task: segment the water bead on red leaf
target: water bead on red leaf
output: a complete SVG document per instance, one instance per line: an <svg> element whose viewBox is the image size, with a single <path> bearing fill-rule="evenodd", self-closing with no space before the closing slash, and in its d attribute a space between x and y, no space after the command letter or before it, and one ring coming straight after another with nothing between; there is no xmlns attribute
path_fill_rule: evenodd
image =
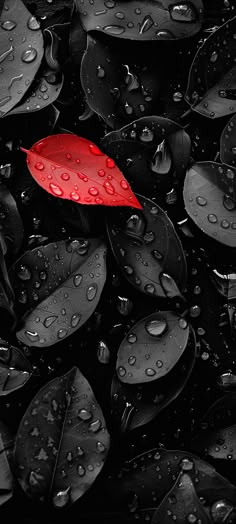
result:
<svg viewBox="0 0 236 524"><path fill-rule="evenodd" d="M58 135L53 135L43 139L33 145L30 151L21 148L27 155L27 162L29 170L33 177L40 186L52 195L65 199L68 199L81 204L90 204L112 206L128 206L136 208L142 208L136 197L133 193L128 183L112 158L107 157L97 146L86 139L70 134L62 134Z"/></svg>

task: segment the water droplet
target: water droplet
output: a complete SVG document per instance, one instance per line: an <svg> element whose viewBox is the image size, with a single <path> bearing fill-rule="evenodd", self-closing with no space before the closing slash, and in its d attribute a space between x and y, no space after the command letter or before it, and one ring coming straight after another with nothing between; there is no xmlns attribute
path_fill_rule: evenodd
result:
<svg viewBox="0 0 236 524"><path fill-rule="evenodd" d="M97 196L98 194L98 190L94 187L90 187L92 188L89 188L88 192L93 196Z"/></svg>
<svg viewBox="0 0 236 524"><path fill-rule="evenodd" d="M130 366L133 366L136 362L136 357L135 356L131 356L128 358L128 362Z"/></svg>
<svg viewBox="0 0 236 524"><path fill-rule="evenodd" d="M195 305L191 307L190 310L190 315L192 318L196 318L201 314L201 310L199 306L197 305Z"/></svg>
<svg viewBox="0 0 236 524"><path fill-rule="evenodd" d="M150 142L154 139L154 135L152 131L147 127L144 127L140 136L140 140L143 142Z"/></svg>
<svg viewBox="0 0 236 524"><path fill-rule="evenodd" d="M55 316L49 316L51 317L47 317L44 321L43 323L46 328L50 327L56 320L59 317Z"/></svg>
<svg viewBox="0 0 236 524"><path fill-rule="evenodd" d="M234 210L236 206L234 201L227 195L224 195L223 202L224 207L229 211L230 211Z"/></svg>
<svg viewBox="0 0 236 524"><path fill-rule="evenodd" d="M74 201L76 202L80 200L80 197L78 193L74 191L70 193L70 198Z"/></svg>
<svg viewBox="0 0 236 524"><path fill-rule="evenodd" d="M155 239L155 234L151 231L149 231L145 233L144 237L143 237L146 244L148 244L152 243Z"/></svg>
<svg viewBox="0 0 236 524"><path fill-rule="evenodd" d="M84 451L82 447L81 446L77 446L77 455L79 456L83 456L84 455Z"/></svg>
<svg viewBox="0 0 236 524"><path fill-rule="evenodd" d="M31 471L29 475L29 482L30 486L35 487L35 486L39 486L41 481L41 486L45 480L44 476L39 473L38 473L35 471Z"/></svg>
<svg viewBox="0 0 236 524"><path fill-rule="evenodd" d="M163 366L163 362L160 360L159 359L156 363L156 364L158 368L162 368Z"/></svg>
<svg viewBox="0 0 236 524"><path fill-rule="evenodd" d="M201 196L197 196L196 201L199 206L205 206L207 204L207 200L203 197Z"/></svg>
<svg viewBox="0 0 236 524"><path fill-rule="evenodd" d="M183 471L189 471L193 469L194 465L194 464L193 460L187 457L184 457L181 461L180 466Z"/></svg>
<svg viewBox="0 0 236 524"><path fill-rule="evenodd" d="M101 423L100 419L96 419L96 420L92 422L89 424L89 428L88 428L91 432L95 433L99 431L101 427Z"/></svg>
<svg viewBox="0 0 236 524"><path fill-rule="evenodd" d="M81 420L86 421L91 419L92 417L92 413L87 410L88 409L83 408L78 411L78 416Z"/></svg>
<svg viewBox="0 0 236 524"><path fill-rule="evenodd" d="M2 30L3 29L7 31L10 31L14 29L15 28L17 24L13 21L9 20L7 20L1 23Z"/></svg>
<svg viewBox="0 0 236 524"><path fill-rule="evenodd" d="M37 162L35 165L35 167L36 169L41 171L44 170L45 167L43 163L41 162Z"/></svg>
<svg viewBox="0 0 236 524"><path fill-rule="evenodd" d="M224 229L228 229L230 227L230 223L226 220L222 220L221 223L221 227Z"/></svg>
<svg viewBox="0 0 236 524"><path fill-rule="evenodd" d="M173 39L175 38L172 32L167 30L160 30L156 32L156 34L158 38L158 39L163 40L168 40Z"/></svg>
<svg viewBox="0 0 236 524"><path fill-rule="evenodd" d="M130 236L133 237L137 237L142 238L145 227L145 223L143 217L136 214L133 214L127 219L125 227L125 233Z"/></svg>
<svg viewBox="0 0 236 524"><path fill-rule="evenodd" d="M51 184L50 182L49 187L51 191L54 195L59 196L63 195L63 193L62 189L58 186L52 183Z"/></svg>
<svg viewBox="0 0 236 524"><path fill-rule="evenodd" d="M39 339L38 333L37 332L27 331L29 330L25 331L25 334L29 341L35 343L33 342L37 342Z"/></svg>
<svg viewBox="0 0 236 524"><path fill-rule="evenodd" d="M29 63L33 62L36 58L37 56L37 52L35 48L31 47L23 52L21 58L24 63Z"/></svg>
<svg viewBox="0 0 236 524"><path fill-rule="evenodd" d="M100 340L99 342L98 340L97 357L98 359L101 364L105 364L109 363L110 359L110 351L106 343L102 340Z"/></svg>
<svg viewBox="0 0 236 524"><path fill-rule="evenodd" d="M218 53L215 51L213 51L212 56L211 54L210 61L211 63L215 63L218 59Z"/></svg>
<svg viewBox="0 0 236 524"><path fill-rule="evenodd" d="M77 287L81 284L83 277L81 274L78 274L73 277L73 282L75 286L76 287Z"/></svg>
<svg viewBox="0 0 236 524"><path fill-rule="evenodd" d="M129 187L128 182L127 184L126 180L121 180L120 185L122 189L127 190Z"/></svg>
<svg viewBox="0 0 236 524"><path fill-rule="evenodd" d="M17 270L17 275L19 279L23 281L27 281L31 279L32 275L31 271L29 267L25 265L20 265L18 269Z"/></svg>
<svg viewBox="0 0 236 524"><path fill-rule="evenodd" d="M124 377L126 374L126 369L124 367L120 366L118 369L118 372L119 376Z"/></svg>
<svg viewBox="0 0 236 524"><path fill-rule="evenodd" d="M94 144L90 144L89 147L89 151L93 154L97 156L104 156L104 153Z"/></svg>
<svg viewBox="0 0 236 524"><path fill-rule="evenodd" d="M195 515L192 513L190 513L187 517L187 522L190 524L196 524L198 519L197 519L196 515Z"/></svg>
<svg viewBox="0 0 236 524"><path fill-rule="evenodd" d="M173 101L177 103L177 102L181 102L183 98L183 94L180 92L175 92L173 95Z"/></svg>
<svg viewBox="0 0 236 524"><path fill-rule="evenodd" d="M98 175L101 177L104 177L105 175L105 171L102 169L98 171Z"/></svg>
<svg viewBox="0 0 236 524"><path fill-rule="evenodd" d="M97 67L97 77L100 78L104 78L105 76L105 71L103 67L99 65Z"/></svg>
<svg viewBox="0 0 236 524"><path fill-rule="evenodd" d="M197 14L193 6L189 3L187 4L181 4L173 5L170 9L170 15L172 19L178 22L192 23L193 22L197 19Z"/></svg>
<svg viewBox="0 0 236 524"><path fill-rule="evenodd" d="M108 181L104 181L103 185L105 189L108 194L113 195L115 192L115 190L112 184Z"/></svg>
<svg viewBox="0 0 236 524"><path fill-rule="evenodd" d="M70 499L70 492L71 488L69 487L62 491L60 491L53 496L53 503L54 507L59 508L65 507L68 503Z"/></svg>
<svg viewBox="0 0 236 524"><path fill-rule="evenodd" d="M145 324L145 328L148 334L155 337L159 337L161 335L165 332L167 327L167 323L165 319L163 318L159 319L156 319L150 320Z"/></svg>
<svg viewBox="0 0 236 524"><path fill-rule="evenodd" d="M86 472L84 467L80 464L77 466L77 472L79 476L79 477L83 477L84 476Z"/></svg>
<svg viewBox="0 0 236 524"><path fill-rule="evenodd" d="M225 499L220 499L222 500L215 501L211 507L210 511L212 519L214 523L221 524L227 521L230 514L233 510L234 508L232 504L228 501Z"/></svg>
<svg viewBox="0 0 236 524"><path fill-rule="evenodd" d="M156 371L152 368L148 368L145 370L145 374L148 376L152 376L156 375Z"/></svg>
<svg viewBox="0 0 236 524"><path fill-rule="evenodd" d="M70 175L67 173L63 173L61 176L62 180L67 181L70 179Z"/></svg>
<svg viewBox="0 0 236 524"><path fill-rule="evenodd" d="M115 167L115 163L113 159L111 158L107 158L106 160L106 164L107 168L111 168L111 169Z"/></svg>
<svg viewBox="0 0 236 524"><path fill-rule="evenodd" d="M72 314L71 321L71 327L73 328L77 327L81 319L81 316L78 314L74 314L73 316Z"/></svg>
<svg viewBox="0 0 236 524"><path fill-rule="evenodd" d="M58 338L60 339L64 338L67 334L69 332L65 329L60 329L58 332Z"/></svg>
<svg viewBox="0 0 236 524"><path fill-rule="evenodd" d="M128 265L125 265L123 268L125 272L129 275L132 275L134 271L132 267Z"/></svg>
<svg viewBox="0 0 236 524"><path fill-rule="evenodd" d="M31 16L28 21L27 24L29 28L29 29L33 30L37 30L40 29L40 24L37 19L33 16Z"/></svg>
<svg viewBox="0 0 236 524"><path fill-rule="evenodd" d="M101 442L99 440L96 444L97 451L100 453L104 452L106 449L105 445Z"/></svg>
<svg viewBox="0 0 236 524"><path fill-rule="evenodd" d="M88 287L86 295L87 295L87 299L90 301L92 301L95 297L97 293L97 291L98 289L96 284L92 284L92 285Z"/></svg>
<svg viewBox="0 0 236 524"><path fill-rule="evenodd" d="M134 333L130 333L127 337L127 341L132 344L136 342L137 341L137 337Z"/></svg>
<svg viewBox="0 0 236 524"><path fill-rule="evenodd" d="M148 294L152 294L152 296L155 292L155 286L152 284L148 284L146 285L145 285L144 289Z"/></svg>
<svg viewBox="0 0 236 524"><path fill-rule="evenodd" d="M188 325L188 324L185 318L180 318L178 322L179 325L181 329L186 329Z"/></svg>
<svg viewBox="0 0 236 524"><path fill-rule="evenodd" d="M152 254L157 261L158 259L158 261L163 259L163 255L157 250L153 250L152 253Z"/></svg>
<svg viewBox="0 0 236 524"><path fill-rule="evenodd" d="M125 28L117 25L108 25L103 28L103 30L112 35L121 35L125 30Z"/></svg>
<svg viewBox="0 0 236 524"><path fill-rule="evenodd" d="M218 221L218 219L216 215L214 214L209 214L208 217L208 221L211 223L217 223Z"/></svg>
<svg viewBox="0 0 236 524"><path fill-rule="evenodd" d="M40 271L39 276L40 279L44 281L45 280L47 279L47 275L45 271Z"/></svg>

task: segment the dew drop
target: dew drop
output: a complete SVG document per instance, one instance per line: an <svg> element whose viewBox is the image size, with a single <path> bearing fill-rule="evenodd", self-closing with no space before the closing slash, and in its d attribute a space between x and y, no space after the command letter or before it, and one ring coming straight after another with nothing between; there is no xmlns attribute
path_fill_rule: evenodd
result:
<svg viewBox="0 0 236 524"><path fill-rule="evenodd" d="M9 20L7 20L1 23L2 30L3 29L7 31L10 31L14 29L15 28L17 24L13 21Z"/></svg>
<svg viewBox="0 0 236 524"><path fill-rule="evenodd" d="M113 168L115 167L115 163L113 159L111 158L107 158L106 160L106 164L107 168Z"/></svg>
<svg viewBox="0 0 236 524"><path fill-rule="evenodd" d="M97 77L100 78L104 78L105 76L105 72L104 68L100 65L98 65L97 68Z"/></svg>
<svg viewBox="0 0 236 524"><path fill-rule="evenodd" d="M216 215L214 214L209 214L208 217L208 221L211 223L217 223L218 221L218 219Z"/></svg>
<svg viewBox="0 0 236 524"><path fill-rule="evenodd" d="M178 322L180 328L182 329L186 329L188 325L187 320L186 322L185 318L180 318Z"/></svg>
<svg viewBox="0 0 236 524"><path fill-rule="evenodd" d="M110 359L110 351L106 343L102 340L101 339L98 343L97 353L97 357L99 361L101 364L105 364L109 363Z"/></svg>
<svg viewBox="0 0 236 524"><path fill-rule="evenodd" d="M80 197L78 193L76 192L71 192L70 194L70 198L74 201L76 202L80 200Z"/></svg>
<svg viewBox="0 0 236 524"><path fill-rule="evenodd" d="M59 316L49 316L51 317L47 317L44 321L43 323L46 328L48 328L55 322L58 317Z"/></svg>
<svg viewBox="0 0 236 524"><path fill-rule="evenodd" d="M135 356L131 356L128 358L128 362L130 366L133 366L136 362L136 357Z"/></svg>
<svg viewBox="0 0 236 524"><path fill-rule="evenodd" d="M145 233L144 237L143 237L146 244L148 244L152 243L155 239L155 234L151 231L149 231Z"/></svg>
<svg viewBox="0 0 236 524"><path fill-rule="evenodd" d="M121 180L120 185L122 189L127 190L129 187L128 182L127 184L126 180Z"/></svg>
<svg viewBox="0 0 236 524"><path fill-rule="evenodd" d="M124 269L124 270L128 275L132 275L134 271L132 267L128 265L125 265L123 269Z"/></svg>
<svg viewBox="0 0 236 524"><path fill-rule="evenodd" d="M215 51L213 51L212 55L211 53L210 61L211 63L215 63L218 59L218 53Z"/></svg>
<svg viewBox="0 0 236 524"><path fill-rule="evenodd" d="M70 179L70 175L67 173L63 173L61 176L62 180L67 181Z"/></svg>
<svg viewBox="0 0 236 524"><path fill-rule="evenodd" d="M57 196L62 196L63 194L63 193L62 189L58 186L52 183L50 183L49 186L50 189L53 194Z"/></svg>
<svg viewBox="0 0 236 524"><path fill-rule="evenodd" d="M97 451L100 453L104 452L106 449L105 445L101 442L99 440L96 444Z"/></svg>
<svg viewBox="0 0 236 524"><path fill-rule="evenodd" d="M115 192L115 190L112 184L108 181L104 181L103 185L106 191L109 195L113 195Z"/></svg>
<svg viewBox="0 0 236 524"><path fill-rule="evenodd" d="M180 466L183 471L189 471L193 469L194 465L194 464L193 460L188 458L189 457L184 457L181 461Z"/></svg>
<svg viewBox="0 0 236 524"><path fill-rule="evenodd" d="M29 63L33 62L36 58L37 56L37 52L35 48L31 47L23 52L21 58L24 63Z"/></svg>
<svg viewBox="0 0 236 524"><path fill-rule="evenodd" d="M87 299L90 301L94 300L95 297L97 293L97 289L98 289L96 284L92 284L92 285L88 287L86 295L87 295Z"/></svg>
<svg viewBox="0 0 236 524"><path fill-rule="evenodd" d="M134 333L130 333L127 337L127 341L132 344L136 342L137 341L137 337Z"/></svg>
<svg viewBox="0 0 236 524"><path fill-rule="evenodd" d="M33 16L31 16L28 21L27 24L29 29L34 30L32 31L40 29L40 24L37 19Z"/></svg>
<svg viewBox="0 0 236 524"><path fill-rule="evenodd" d="M105 175L105 171L102 169L98 171L98 175L101 177L104 177Z"/></svg>
<svg viewBox="0 0 236 524"><path fill-rule="evenodd" d="M234 201L227 195L224 195L223 202L224 207L229 211L233 211L234 210L236 206Z"/></svg>
<svg viewBox="0 0 236 524"><path fill-rule="evenodd" d="M69 503L70 497L70 492L71 488L69 486L68 488L62 491L60 491L53 496L53 503L54 507L60 508L64 507Z"/></svg>
<svg viewBox="0 0 236 524"><path fill-rule="evenodd" d="M64 338L67 334L69 332L65 329L60 329L58 332L58 338L60 339Z"/></svg>
<svg viewBox="0 0 236 524"><path fill-rule="evenodd" d="M156 363L156 364L159 369L163 367L163 362L160 360L159 359Z"/></svg>
<svg viewBox="0 0 236 524"><path fill-rule="evenodd" d="M205 206L207 204L207 200L203 197L201 196L197 196L196 201L199 206Z"/></svg>
<svg viewBox="0 0 236 524"><path fill-rule="evenodd" d="M23 281L27 281L31 279L32 275L31 271L29 267L25 265L20 265L17 271L17 275L19 279Z"/></svg>
<svg viewBox="0 0 236 524"><path fill-rule="evenodd" d="M146 285L145 285L144 289L148 294L152 294L152 296L155 292L155 286L152 284L148 284Z"/></svg>
<svg viewBox="0 0 236 524"><path fill-rule="evenodd" d="M27 331L29 330L25 331L25 334L28 340L33 343L39 341L39 337L37 332Z"/></svg>
<svg viewBox="0 0 236 524"><path fill-rule="evenodd" d="M224 229L228 229L230 227L230 223L226 220L222 220L221 223L221 227Z"/></svg>
<svg viewBox="0 0 236 524"><path fill-rule="evenodd" d="M77 466L77 472L79 476L79 477L83 477L84 476L86 472L84 467L80 464Z"/></svg>
<svg viewBox="0 0 236 524"><path fill-rule="evenodd" d="M89 151L93 154L97 156L104 156L104 153L94 144L90 144L89 147Z"/></svg>
<svg viewBox="0 0 236 524"><path fill-rule="evenodd" d="M158 319L150 320L145 324L145 328L148 334L152 336L157 337L161 336L166 330L167 326L167 323L165 319L163 317L162 319Z"/></svg>
<svg viewBox="0 0 236 524"><path fill-rule="evenodd" d="M83 456L84 455L84 451L82 447L81 446L77 446L77 455L79 456Z"/></svg>
<svg viewBox="0 0 236 524"><path fill-rule="evenodd" d="M73 282L75 286L76 287L77 287L81 284L83 277L81 274L78 274L73 277Z"/></svg>
<svg viewBox="0 0 236 524"><path fill-rule="evenodd" d="M216 523L220 524L226 522L227 520L234 508L232 504L228 501L225 499L220 499L222 500L215 501L211 507L210 511L213 522Z"/></svg>
<svg viewBox="0 0 236 524"><path fill-rule="evenodd" d="M141 137L139 137L142 142L150 142L154 139L154 135L152 131L147 127L144 127L140 136Z"/></svg>
<svg viewBox="0 0 236 524"><path fill-rule="evenodd" d="M97 196L98 194L98 190L94 187L90 187L88 191L90 195L91 194L93 196Z"/></svg>
<svg viewBox="0 0 236 524"><path fill-rule="evenodd" d="M112 35L121 35L125 30L125 28L121 26L115 25L108 25L104 27L103 30Z"/></svg>
<svg viewBox="0 0 236 524"><path fill-rule="evenodd" d="M99 431L101 427L101 423L100 419L96 419L96 420L92 422L89 424L89 428L88 428L91 432L95 433Z"/></svg>
<svg viewBox="0 0 236 524"><path fill-rule="evenodd" d="M156 371L152 368L148 368L145 370L145 374L148 376L152 376L156 375Z"/></svg>
<svg viewBox="0 0 236 524"><path fill-rule="evenodd" d="M180 92L175 92L173 95L173 101L177 103L177 102L181 102L183 98L183 94Z"/></svg>
<svg viewBox="0 0 236 524"><path fill-rule="evenodd" d="M199 306L197 305L195 305L191 307L190 310L190 315L192 318L196 318L201 314L201 310Z"/></svg>
<svg viewBox="0 0 236 524"><path fill-rule="evenodd" d="M120 366L118 369L118 372L119 376L124 377L126 374L126 369L124 367Z"/></svg>
<svg viewBox="0 0 236 524"><path fill-rule="evenodd" d="M81 316L77 314L73 314L75 315L72 315L71 320L71 327L73 328L77 327L81 319Z"/></svg>
<svg viewBox="0 0 236 524"><path fill-rule="evenodd" d="M43 163L42 162L38 162L35 164L35 168L40 171L44 170L45 167Z"/></svg>
<svg viewBox="0 0 236 524"><path fill-rule="evenodd" d="M86 421L91 419L92 417L92 413L87 410L88 409L83 408L78 411L78 416L81 420Z"/></svg>
<svg viewBox="0 0 236 524"><path fill-rule="evenodd" d="M196 20L197 16L196 12L194 8L191 4L176 4L178 5L173 5L170 9L170 15L172 19L178 22L192 23Z"/></svg>

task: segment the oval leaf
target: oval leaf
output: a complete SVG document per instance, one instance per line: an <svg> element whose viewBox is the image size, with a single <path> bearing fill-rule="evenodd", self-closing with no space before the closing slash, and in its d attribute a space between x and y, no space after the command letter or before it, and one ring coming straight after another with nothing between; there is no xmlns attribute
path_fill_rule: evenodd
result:
<svg viewBox="0 0 236 524"><path fill-rule="evenodd" d="M108 125L114 128L145 115L152 114L159 92L159 82L156 73L156 67L151 66L147 67L139 65L134 65L128 57L126 48L126 55L119 50L119 55L109 44L110 40L107 44L97 38L88 35L87 40L87 47L82 60L80 73L83 88L89 107L103 118Z"/></svg>
<svg viewBox="0 0 236 524"><path fill-rule="evenodd" d="M21 351L17 348L8 344L5 340L0 340L0 396L4 396L23 387L27 383L33 372L32 368L30 364Z"/></svg>
<svg viewBox="0 0 236 524"><path fill-rule="evenodd" d="M166 176L175 172L180 176L186 169L189 163L191 148L191 141L189 136L186 132L180 125L169 119L155 116L141 118L122 128L117 131L110 132L104 137L101 143L106 153L115 158L118 165L125 174L136 190L153 194L157 191L164 190L167 183L171 184L170 189L173 185L173 179Z"/></svg>
<svg viewBox="0 0 236 524"><path fill-rule="evenodd" d="M129 431L148 423L153 419L171 402L181 393L192 371L195 362L196 350L196 343L193 331L190 331L191 336L188 347L174 368L164 377L147 384L127 384L119 381L116 375L113 378L111 394L112 396L112 412L119 425L122 432Z"/></svg>
<svg viewBox="0 0 236 524"><path fill-rule="evenodd" d="M187 274L185 256L179 239L172 223L164 211L156 204L152 201L142 196L138 195L139 200L143 207L143 211L132 213L125 210L117 212L108 224L108 232L113 252L122 272L129 282L140 291L148 295L162 297L168 296L161 282L160 278L163 272L171 276L181 290L185 289Z"/></svg>
<svg viewBox="0 0 236 524"><path fill-rule="evenodd" d="M116 166L114 161L106 156L97 146L86 139L70 134L59 134L50 136L39 141L28 151L24 150L27 154L27 161L30 172L37 183L53 196L67 199L84 204L100 204L114 206L126 206L142 208L121 172Z"/></svg>
<svg viewBox="0 0 236 524"><path fill-rule="evenodd" d="M236 16L233 19L228 21L210 35L199 49L194 59L190 70L187 89L185 96L186 101L191 104L194 110L210 118L216 118L230 114L236 111L235 96L235 90L236 70L234 61L236 49L236 41L235 37L236 29Z"/></svg>
<svg viewBox="0 0 236 524"><path fill-rule="evenodd" d="M0 39L0 61L2 68L0 87L0 116L3 116L11 110L22 98L32 82L41 62L43 55L43 36L41 31L39 22L29 12L21 0L8 0L4 2L7 9L3 9L1 16Z"/></svg>
<svg viewBox="0 0 236 524"><path fill-rule="evenodd" d="M181 472L176 481L173 487L165 497L156 512L152 520L152 524L173 524L173 517L178 523L191 522L201 522L201 524L209 524L212 522L197 495L192 481L189 475Z"/></svg>
<svg viewBox="0 0 236 524"><path fill-rule="evenodd" d="M22 221L15 201L13 197L9 191L7 187L2 184L0 186L0 223L2 227L3 232L7 247L10 253L15 254L18 252L22 244L24 235L24 229Z"/></svg>
<svg viewBox="0 0 236 524"><path fill-rule="evenodd" d="M220 153L221 161L226 164L230 166L236 167L236 115L234 115L227 124L224 129L221 136L220 145Z"/></svg>
<svg viewBox="0 0 236 524"><path fill-rule="evenodd" d="M29 346L48 347L65 338L82 326L93 313L99 301L106 278L106 265L105 261L106 247L100 239L81 240L76 239L63 241L34 249L26 253L19 259L11 270L11 280L15 289L18 302L17 309L20 316L25 315L17 332L17 338Z"/></svg>
<svg viewBox="0 0 236 524"><path fill-rule="evenodd" d="M221 429L205 432L202 444L204 446L205 454L215 459L220 460L225 460L236 461L236 425L235 425Z"/></svg>
<svg viewBox="0 0 236 524"><path fill-rule="evenodd" d="M15 459L16 473L21 486L29 497L50 502L56 507L63 507L78 500L90 487L103 467L109 447L109 436L101 409L96 400L89 384L78 368L74 367L65 375L51 381L40 390L29 406L20 424L16 440L15 451Z"/></svg>
<svg viewBox="0 0 236 524"><path fill-rule="evenodd" d="M76 6L80 13L82 23L87 31L97 30L113 36L134 40L170 40L189 37L195 34L200 30L203 10L203 5L201 0L193 0L189 2L181 4L175 4L170 0L164 0L160 3L154 3L150 0L144 2L139 0L126 3L122 1L114 2L107 7L105 0L96 0L96 4L91 4L89 0L84 0L83 4L78 0L76 0Z"/></svg>
<svg viewBox="0 0 236 524"><path fill-rule="evenodd" d="M187 345L189 336L189 327L186 320L169 311L162 311L158 313L154 313L143 319L133 326L120 345L117 358L116 368L119 379L123 382L131 384L149 382L165 376L175 365L183 353Z"/></svg>
<svg viewBox="0 0 236 524"><path fill-rule="evenodd" d="M235 233L236 227L236 207L233 201L225 195L229 186L234 191L233 187L235 174L226 166L212 162L200 162L193 165L191 169L187 172L184 185L184 200L187 213L200 229L206 234L221 243L232 247L236 247L236 237ZM220 186L225 187L223 191Z"/></svg>

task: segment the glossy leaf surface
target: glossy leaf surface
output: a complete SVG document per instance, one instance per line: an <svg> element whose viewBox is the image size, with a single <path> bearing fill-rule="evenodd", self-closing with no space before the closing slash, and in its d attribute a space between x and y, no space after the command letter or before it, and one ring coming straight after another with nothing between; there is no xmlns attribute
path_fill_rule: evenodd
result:
<svg viewBox="0 0 236 524"><path fill-rule="evenodd" d="M32 374L32 368L29 362L21 351L17 348L8 344L5 340L0 340L0 396L4 396L23 387L28 381Z"/></svg>
<svg viewBox="0 0 236 524"><path fill-rule="evenodd" d="M21 99L34 79L34 77L40 65L43 55L43 37L39 23L36 19L26 8L24 4L21 0L9 0L5 2L7 9L3 9L1 16L0 39L0 61L1 69L0 92L0 116L3 116L11 110Z"/></svg>
<svg viewBox="0 0 236 524"><path fill-rule="evenodd" d="M180 4L178 3L174 4L169 0L163 0L157 4L149 0L138 0L126 2L121 1L115 2L109 2L102 0L97 0L96 5L89 2L89 0L84 0L83 4L78 0L76 0L76 5L81 15L82 24L87 31L97 30L102 31L112 36L135 40L170 40L189 37L195 34L200 30L203 7L201 0L192 0L191 2Z"/></svg>
<svg viewBox="0 0 236 524"><path fill-rule="evenodd" d="M184 200L187 213L201 230L208 235L221 243L231 247L236 247L236 238L235 234L236 226L236 209L234 201L227 196L226 192L234 197L234 191L235 185L234 181L235 175L233 171L227 166L210 162L200 162L193 165L186 175L184 187Z"/></svg>
<svg viewBox="0 0 236 524"><path fill-rule="evenodd" d="M15 254L18 252L23 242L24 230L23 224L15 201L9 190L5 185L1 184L0 187L0 223L2 227L2 230L7 247L10 253Z"/></svg>
<svg viewBox="0 0 236 524"><path fill-rule="evenodd" d="M169 311L162 311L158 313L154 313L135 324L127 334L121 344L118 352L116 368L119 379L123 382L131 384L149 382L165 376L174 367L186 348L189 336L189 327L186 320Z"/></svg>
<svg viewBox="0 0 236 524"><path fill-rule="evenodd" d="M24 316L22 323L18 328L17 337L27 345L42 347L50 346L68 336L84 324L94 311L98 303L106 278L106 268L105 259L106 249L104 243L99 239L82 240L75 239L46 245L25 253L16 263L11 270L11 281L15 289L17 300L16 308L20 317Z"/></svg>
<svg viewBox="0 0 236 524"><path fill-rule="evenodd" d="M65 375L55 379L45 385L37 394L29 406L23 418L18 431L15 448L15 461L18 479L23 489L30 498L48 501L58 508L66 506L76 501L87 491L94 481L102 468L109 448L109 436L101 409L96 400L89 384L78 368L74 367Z"/></svg>
<svg viewBox="0 0 236 524"><path fill-rule="evenodd" d="M7 427L0 421L0 506L2 505L11 499L13 495L14 485L14 481L12 473L9 464L9 454L11 450L12 446L12 439L9 431Z"/></svg>
<svg viewBox="0 0 236 524"><path fill-rule="evenodd" d="M172 223L164 211L156 204L150 200L142 196L138 196L139 200L143 207L143 211L127 212L127 210L116 211L114 218L111 218L108 223L108 233L114 255L124 276L132 285L145 294L153 296L166 297L166 293L160 279L163 273L170 275L171 280L175 281L181 290L184 290L186 284L187 272L185 257L180 241L176 233Z"/></svg>
<svg viewBox="0 0 236 524"><path fill-rule="evenodd" d="M224 163L230 166L236 167L236 115L234 115L227 124L224 129L221 136L220 145L220 154L222 163Z"/></svg>
<svg viewBox="0 0 236 524"><path fill-rule="evenodd" d="M61 198L65 198L78 203L117 206L127 206L141 208L140 204L132 192L129 185L118 168L117 168L113 159L107 157L97 146L86 139L70 134L51 135L39 141L27 152L27 162L29 170L33 177L40 186L52 195Z"/></svg>

